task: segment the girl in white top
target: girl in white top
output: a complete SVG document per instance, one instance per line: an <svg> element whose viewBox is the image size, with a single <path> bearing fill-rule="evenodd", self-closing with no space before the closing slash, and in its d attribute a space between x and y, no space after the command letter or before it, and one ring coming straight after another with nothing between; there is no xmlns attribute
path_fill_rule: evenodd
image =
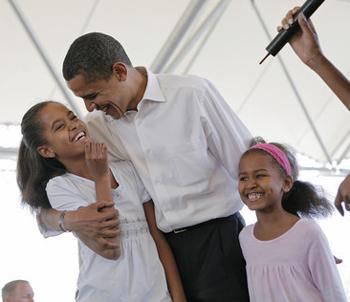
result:
<svg viewBox="0 0 350 302"><path fill-rule="evenodd" d="M343 302L347 301L336 265L325 236L318 225L311 219L300 218L299 216L311 217L324 216L332 212L332 207L324 197L320 195L310 183L303 182L296 180L298 173L297 163L293 154L282 145L274 143L260 143L254 145L242 155L239 166L239 191L242 199L249 209L256 211L257 222L244 228L239 237L241 246L246 262L250 302Z"/></svg>
<svg viewBox="0 0 350 302"><path fill-rule="evenodd" d="M23 197L23 201L34 207L51 207L66 211L89 205L96 200L110 202L114 201L119 213L120 233L114 240L115 248L106 250L92 250L79 239L79 274L76 301L83 302L110 302L114 301L137 302L145 301L156 302L171 301L167 286L167 282L162 264L158 256L157 247L166 270L169 284L174 301L185 301L180 279L169 248L156 227L153 207L149 197L131 163L124 161L107 164L107 151L105 145L89 141L86 125L75 116L73 112L60 103L48 101L33 106L24 116L21 124L23 137L20 148L18 162L18 181ZM145 211L156 245L151 236L145 215Z"/></svg>

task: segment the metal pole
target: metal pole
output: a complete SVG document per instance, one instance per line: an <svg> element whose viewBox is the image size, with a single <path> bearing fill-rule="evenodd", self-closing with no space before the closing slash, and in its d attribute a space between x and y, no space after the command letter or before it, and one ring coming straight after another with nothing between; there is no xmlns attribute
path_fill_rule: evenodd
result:
<svg viewBox="0 0 350 302"><path fill-rule="evenodd" d="M154 60L151 65L149 69L156 73L161 72L164 68L169 59L174 52L176 48L198 15L202 8L207 2L209 0L192 0L177 23L175 27L163 46L162 47Z"/></svg>
<svg viewBox="0 0 350 302"><path fill-rule="evenodd" d="M193 65L196 59L199 55L201 51L205 45L210 36L215 28L220 19L219 17L214 20L212 25L205 36L195 52L192 57L188 64L183 72L183 74L187 74L190 69ZM224 11L225 10L222 10L222 15Z"/></svg>
<svg viewBox="0 0 350 302"><path fill-rule="evenodd" d="M197 40L198 40L200 36L210 25L214 25L219 18L220 20L220 18L226 9L231 0L221 0L216 6L213 10L202 23L192 36L187 40L185 44L174 59L169 64L165 69L166 74L167 73L172 73L175 68L183 59Z"/></svg>
<svg viewBox="0 0 350 302"><path fill-rule="evenodd" d="M7 0L13 9L16 15L20 21L27 34L28 35L45 64L54 80L57 84L60 90L72 108L80 118L82 115L78 107L76 106L71 98L69 93L66 87L62 82L60 78L57 74L53 67L53 66L35 36L33 32L30 28L28 23L25 19L24 16L16 4L14 0Z"/></svg>

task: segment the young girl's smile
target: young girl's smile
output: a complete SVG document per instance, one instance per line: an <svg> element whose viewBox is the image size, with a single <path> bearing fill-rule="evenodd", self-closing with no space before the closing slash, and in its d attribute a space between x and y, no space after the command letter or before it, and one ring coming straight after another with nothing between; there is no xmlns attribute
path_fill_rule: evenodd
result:
<svg viewBox="0 0 350 302"><path fill-rule="evenodd" d="M277 203L281 201L284 192L290 188L290 182L287 177L283 177L282 173L278 167L273 162L269 155L263 153L255 150L244 155L241 160L239 166L239 192L244 203L252 210L263 210L267 208L276 206Z"/></svg>
<svg viewBox="0 0 350 302"><path fill-rule="evenodd" d="M61 104L57 103L49 103L40 111L40 116L43 129L43 135L47 142L44 147L40 147L41 154L46 157L52 157L63 158L77 154L83 154L85 142L88 140L88 136L86 126L73 112Z"/></svg>

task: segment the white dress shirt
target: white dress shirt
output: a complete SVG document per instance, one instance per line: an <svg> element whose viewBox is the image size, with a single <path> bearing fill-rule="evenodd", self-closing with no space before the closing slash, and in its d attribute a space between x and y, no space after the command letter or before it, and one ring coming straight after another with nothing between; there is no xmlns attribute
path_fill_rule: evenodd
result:
<svg viewBox="0 0 350 302"><path fill-rule="evenodd" d="M148 71L148 81L143 98L138 105L137 111L128 111L122 118L115 120L98 110L87 115L86 120L90 133L94 139L106 143L112 156L119 159L131 160L155 203L157 224L165 232L193 225L216 218L228 216L240 210L242 205L237 188L238 165L241 154L247 149L252 136L215 88L209 81L195 76L155 75Z"/></svg>

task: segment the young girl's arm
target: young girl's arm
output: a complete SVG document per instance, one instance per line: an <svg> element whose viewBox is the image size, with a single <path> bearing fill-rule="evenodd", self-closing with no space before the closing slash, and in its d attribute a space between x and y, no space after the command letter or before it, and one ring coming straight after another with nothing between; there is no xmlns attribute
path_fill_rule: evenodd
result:
<svg viewBox="0 0 350 302"><path fill-rule="evenodd" d="M105 145L101 143L90 142L85 143L85 158L90 172L93 179L95 183L96 197L96 201L99 202L103 201L108 202L113 202L111 187L111 176L109 167L107 161L107 149ZM101 255L105 257L107 256L113 259L118 259L120 255L120 238L119 233L113 240L115 247L111 249L107 249L104 251L99 251L104 255Z"/></svg>
<svg viewBox="0 0 350 302"><path fill-rule="evenodd" d="M339 274L326 237L318 225L315 222L308 232L307 236L310 241L309 251L307 260L313 281L316 286L319 290L324 301L329 301L346 302L347 300Z"/></svg>
<svg viewBox="0 0 350 302"><path fill-rule="evenodd" d="M149 226L150 232L156 245L158 251L159 257L163 265L166 275L167 282L170 293L174 302L185 302L186 299L181 280L174 257L170 248L167 242L162 233L157 227L155 218L154 205L152 201L150 201L143 204L146 217Z"/></svg>

